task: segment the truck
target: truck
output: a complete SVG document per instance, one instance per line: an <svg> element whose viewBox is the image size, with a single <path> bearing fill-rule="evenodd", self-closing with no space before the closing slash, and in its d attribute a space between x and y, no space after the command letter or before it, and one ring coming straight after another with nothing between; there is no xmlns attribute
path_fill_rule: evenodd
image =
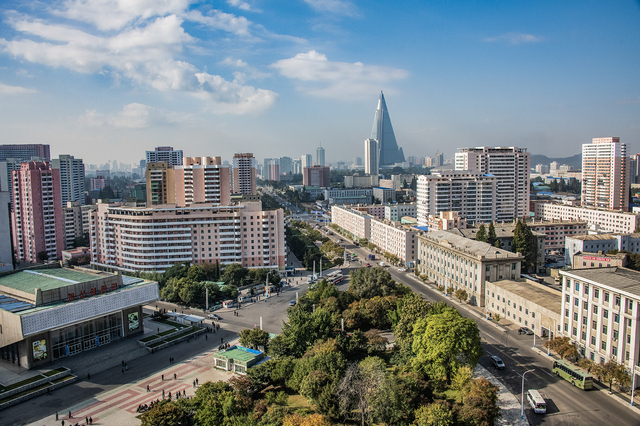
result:
<svg viewBox="0 0 640 426"><path fill-rule="evenodd" d="M369 254L369 260L375 260L375 255L373 254Z"/></svg>

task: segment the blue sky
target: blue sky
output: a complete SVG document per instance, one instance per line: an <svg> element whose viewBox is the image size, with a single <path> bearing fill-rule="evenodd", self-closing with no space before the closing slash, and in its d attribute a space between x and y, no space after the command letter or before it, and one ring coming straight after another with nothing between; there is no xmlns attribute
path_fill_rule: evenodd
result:
<svg viewBox="0 0 640 426"><path fill-rule="evenodd" d="M111 160L133 164L144 156L144 151L163 144L183 149L186 156L220 156L229 160L235 152L252 152L259 158L312 154L321 142L328 162L349 161L363 154L363 140L369 138L379 91L383 89L397 139L407 156L433 156L439 149L449 158L459 146L521 146L533 153L559 157L576 154L593 137L620 136L631 154L640 151L640 2L636 1L548 1L526 2L494 1L445 1L239 0L213 1L165 0L77 0L43 1L6 0L0 3L0 143L50 143L53 155L68 153L93 164Z"/></svg>

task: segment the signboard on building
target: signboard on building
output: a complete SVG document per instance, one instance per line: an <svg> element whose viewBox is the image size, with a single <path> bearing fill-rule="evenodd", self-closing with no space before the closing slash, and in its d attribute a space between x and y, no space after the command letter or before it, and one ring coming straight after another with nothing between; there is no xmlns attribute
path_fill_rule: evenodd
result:
<svg viewBox="0 0 640 426"><path fill-rule="evenodd" d="M46 341L46 339L39 339L41 340L37 340L32 343L33 347L33 357L34 361L42 360L47 358Z"/></svg>
<svg viewBox="0 0 640 426"><path fill-rule="evenodd" d="M584 255L583 260L590 260L599 261L610 262L611 260L610 258L602 257L585 256Z"/></svg>

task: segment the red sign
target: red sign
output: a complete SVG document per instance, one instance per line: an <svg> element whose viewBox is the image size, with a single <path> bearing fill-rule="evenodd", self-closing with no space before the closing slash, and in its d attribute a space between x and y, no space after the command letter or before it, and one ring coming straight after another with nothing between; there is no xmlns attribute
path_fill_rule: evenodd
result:
<svg viewBox="0 0 640 426"><path fill-rule="evenodd" d="M75 297L74 293L68 293L68 301L72 301L76 298Z"/></svg>
<svg viewBox="0 0 640 426"><path fill-rule="evenodd" d="M107 287L106 285L102 285L101 288L101 293L106 293L107 291Z"/></svg>
<svg viewBox="0 0 640 426"><path fill-rule="evenodd" d="M115 291L117 288L117 283L112 283L111 286L111 291Z"/></svg>
<svg viewBox="0 0 640 426"><path fill-rule="evenodd" d="M612 260L609 258L599 257L585 256L584 255L583 260L588 260L603 261L608 262Z"/></svg>
<svg viewBox="0 0 640 426"><path fill-rule="evenodd" d="M84 298L86 294L84 290L79 293L79 297L80 299Z"/></svg>
<svg viewBox="0 0 640 426"><path fill-rule="evenodd" d="M91 288L90 293L91 296L95 296L97 292L97 289L95 288Z"/></svg>

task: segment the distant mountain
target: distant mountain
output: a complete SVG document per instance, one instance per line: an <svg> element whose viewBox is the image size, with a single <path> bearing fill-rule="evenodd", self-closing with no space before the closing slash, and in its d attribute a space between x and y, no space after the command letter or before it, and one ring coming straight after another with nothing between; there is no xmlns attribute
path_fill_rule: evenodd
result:
<svg viewBox="0 0 640 426"><path fill-rule="evenodd" d="M582 168L582 158L581 154L577 154L571 157L561 158L550 158L544 155L532 154L531 157L531 167L534 168L538 164L550 165L551 162L556 161L559 165L566 164L575 168L579 170Z"/></svg>

